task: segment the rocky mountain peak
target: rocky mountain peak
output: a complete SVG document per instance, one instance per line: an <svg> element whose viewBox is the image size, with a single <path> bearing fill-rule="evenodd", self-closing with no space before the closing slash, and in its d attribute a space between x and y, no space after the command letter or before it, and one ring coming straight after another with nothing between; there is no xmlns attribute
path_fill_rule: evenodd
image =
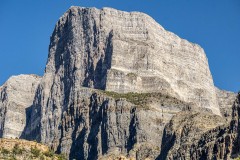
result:
<svg viewBox="0 0 240 160"><path fill-rule="evenodd" d="M116 158L141 160L146 159L223 159L234 157L239 151L234 147L238 146L239 118L239 94L236 101L236 94L215 88L204 50L199 45L189 42L166 30L148 15L138 12L125 12L110 8L97 9L72 6L57 22L50 41L48 58L43 78L32 75L22 75L10 78L0 89L0 137L17 137L40 142L47 145L57 153L63 153L70 159L90 160Z"/></svg>
<svg viewBox="0 0 240 160"><path fill-rule="evenodd" d="M219 107L217 102L215 89L205 53L200 46L189 42L168 31L164 30L157 22L145 14L138 12L126 12L120 11L110 8L97 9L93 8L71 7L59 20L52 35L49 49L48 64L47 62L45 77L51 78L58 76L67 81L81 86L122 93L135 92L162 92L177 97L182 100L188 102L192 102L200 107L209 108L216 114L220 114Z"/></svg>

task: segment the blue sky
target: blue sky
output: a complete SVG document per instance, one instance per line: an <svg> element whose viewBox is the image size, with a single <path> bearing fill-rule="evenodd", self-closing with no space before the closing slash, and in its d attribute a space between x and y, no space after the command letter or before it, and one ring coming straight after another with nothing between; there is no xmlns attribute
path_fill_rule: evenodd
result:
<svg viewBox="0 0 240 160"><path fill-rule="evenodd" d="M44 70L47 59L50 36L59 17L72 5L88 7L95 7L99 8L106 7L111 7L122 10L129 11L139 11L144 12L150 15L166 29L192 42L197 43L203 47L208 57L210 67L214 80L215 85L219 88L236 92L240 89L240 0L1 0L0 5L0 53L1 57L0 68L0 85L4 83L11 75L26 74L34 74L43 75Z"/></svg>

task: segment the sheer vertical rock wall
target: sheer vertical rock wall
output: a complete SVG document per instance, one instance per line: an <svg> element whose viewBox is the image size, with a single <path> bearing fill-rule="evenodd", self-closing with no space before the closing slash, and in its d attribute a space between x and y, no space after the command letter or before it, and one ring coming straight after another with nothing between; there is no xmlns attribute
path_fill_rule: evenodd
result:
<svg viewBox="0 0 240 160"><path fill-rule="evenodd" d="M100 10L95 8L90 8L72 7L63 15L57 23L51 38L48 61L45 74L43 80L50 81L50 86L57 81L60 82L64 80L69 83L74 80L75 83L82 86L124 93L131 92L165 92L187 102L192 102L201 107L209 108L216 114L220 114L219 107L217 102L215 89L205 53L201 47L197 45L180 38L174 34L165 30L156 22L152 18L145 14L137 12L124 12L109 8L104 8Z"/></svg>

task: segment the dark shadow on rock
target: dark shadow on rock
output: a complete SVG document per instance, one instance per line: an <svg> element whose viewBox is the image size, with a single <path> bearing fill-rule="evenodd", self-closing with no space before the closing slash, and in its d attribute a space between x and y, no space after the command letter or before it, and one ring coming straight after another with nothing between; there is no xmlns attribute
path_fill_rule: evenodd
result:
<svg viewBox="0 0 240 160"><path fill-rule="evenodd" d="M2 100L2 104L7 98L7 93L6 95L7 91L6 93L7 87L4 87L2 93L0 95ZM4 117L3 122L1 122L1 126L2 124L1 128L2 128L0 131L0 138L4 137L3 136L4 127L5 123L5 121L4 123L5 119ZM6 107L0 107L0 113L4 115L6 115L7 110Z"/></svg>
<svg viewBox="0 0 240 160"><path fill-rule="evenodd" d="M106 89L107 73L108 69L112 68L111 67L112 56L113 48L113 43L112 45L113 37L113 31L110 32L105 45L106 46L105 53L105 57L101 57L101 58L97 64L96 70L94 74L94 88L99 89L105 90Z"/></svg>
<svg viewBox="0 0 240 160"><path fill-rule="evenodd" d="M131 119L129 127L129 134L130 134L127 141L127 146L126 146L128 153L132 148L133 150L134 143L135 145L137 141L136 137L137 131L136 132L137 128L136 130L137 126L137 118L135 113L136 109L137 108L133 108L132 110L131 108L131 114L133 117Z"/></svg>
<svg viewBox="0 0 240 160"><path fill-rule="evenodd" d="M102 153L103 155L107 153L109 147L108 146L108 135L107 130L106 126L107 128L107 121L108 123L107 115L108 103L107 101L105 105L103 105L102 110L102 117L101 132L101 139Z"/></svg>
<svg viewBox="0 0 240 160"><path fill-rule="evenodd" d="M176 139L176 135L175 134L173 135L168 135L166 132L166 128L165 128L163 133L162 142L160 155L155 159L158 160L166 160L167 158L168 153L171 148L172 148L174 144Z"/></svg>
<svg viewBox="0 0 240 160"><path fill-rule="evenodd" d="M80 116L79 119L75 119L76 126L75 124L74 130L72 134L72 145L70 151L69 159L73 159L80 160L84 159L91 160L97 160L99 155L98 150L98 146L101 145L102 147L102 153L106 153L107 151L107 135L105 127L106 127L107 117L106 109L107 107L108 101L105 101L99 106L97 99L97 95L93 94L90 99L91 99L91 101L89 107L89 117L90 125L89 123L90 132L85 126L78 134L78 129L80 125L80 124L84 123L84 119ZM100 131L101 129L101 136L102 140L100 145L98 137ZM87 151L85 147L84 149L84 145L89 145L88 149ZM86 154L88 155L86 158Z"/></svg>
<svg viewBox="0 0 240 160"><path fill-rule="evenodd" d="M82 129L78 135L76 139L75 138L77 133L76 132L77 130L76 127L72 135L72 141L73 139L72 145L70 151L69 159L71 160L75 159L76 160L84 160L84 145L87 129L85 128Z"/></svg>
<svg viewBox="0 0 240 160"><path fill-rule="evenodd" d="M89 114L89 116L91 123L90 131L88 137L87 142L89 146L88 160L94 160L98 158L98 149L99 141L98 136L100 128L102 121L102 109L105 105L107 103L105 100L101 106L97 106L99 105L97 102L97 95L95 94L93 94L94 98L93 96L94 99L92 104L90 104L91 106L91 110Z"/></svg>
<svg viewBox="0 0 240 160"><path fill-rule="evenodd" d="M36 90L35 96L33 101L33 105L25 109L26 119L26 124L21 136L20 137L20 138L33 141L33 140L39 142L41 141L41 118L40 120L41 115L41 111L42 107L40 106L41 102L42 95L41 93L41 89L39 85ZM35 128L32 128L33 123L39 123L38 125L34 124L35 126ZM35 121L36 119L40 121Z"/></svg>
<svg viewBox="0 0 240 160"><path fill-rule="evenodd" d="M32 104L32 106L25 108L26 121L24 129L20 137L18 138L23 139L28 139L26 135L25 134L28 127L29 124L30 126L31 114L33 106Z"/></svg>

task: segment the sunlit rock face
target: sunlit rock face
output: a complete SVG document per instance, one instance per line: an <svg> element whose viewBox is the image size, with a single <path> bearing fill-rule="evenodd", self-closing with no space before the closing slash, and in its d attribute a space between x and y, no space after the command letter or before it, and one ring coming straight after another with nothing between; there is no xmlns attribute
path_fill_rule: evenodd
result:
<svg viewBox="0 0 240 160"><path fill-rule="evenodd" d="M172 33L165 30L148 15L137 12L125 12L107 8L100 9L92 8L72 7L58 20L51 38L48 59L44 75L37 89L29 122L24 133L24 137L42 142L49 145L57 152L67 153L70 158L83 159L97 159L100 155L112 153L131 154L138 159L147 158L148 154L155 157L159 154L165 125L170 119L184 108L188 108L190 104L208 112L220 115L216 94L206 56L202 48L178 37ZM146 103L139 105L128 100L105 95L106 90L120 93L138 92L140 97L147 93L152 93ZM156 98L157 93L162 93Z"/></svg>
<svg viewBox="0 0 240 160"><path fill-rule="evenodd" d="M161 160L164 159L170 160L179 159L187 159L196 160L203 159L210 160L214 159L218 160L227 159L225 160L238 158L239 156L240 135L239 137L240 129L240 94L236 95L236 96L231 108L231 113L230 120L226 121L223 117L207 113L201 112L180 112L175 116L171 120L169 124L167 124L164 130L164 134L162 144L161 152L157 159ZM227 95L226 94L221 96L224 97ZM230 92L227 93L231 94Z"/></svg>
<svg viewBox="0 0 240 160"><path fill-rule="evenodd" d="M55 82L64 82L64 85L75 83L76 85L124 93L129 92L162 92L167 93L187 102L192 102L200 107L209 108L216 114L220 114L219 108L216 99L216 94L207 59L203 49L198 45L189 42L166 30L150 17L145 14L137 12L124 12L109 8L98 9L94 8L71 7L60 19L57 23L51 38L48 61L44 79L50 81L48 89L52 84L57 85ZM44 87L45 91L48 88Z"/></svg>
<svg viewBox="0 0 240 160"><path fill-rule="evenodd" d="M35 94L36 89L39 83L41 78L39 76L33 75L20 75L18 76L13 76L8 79L0 88L0 137L3 138L18 138L21 136L27 122L27 113L30 113L30 109L32 105Z"/></svg>
<svg viewBox="0 0 240 160"><path fill-rule="evenodd" d="M232 117L232 107L236 98L237 94L232 92L223 90L216 88L217 97L219 106L221 113L222 117L226 119L228 121L230 121Z"/></svg>

